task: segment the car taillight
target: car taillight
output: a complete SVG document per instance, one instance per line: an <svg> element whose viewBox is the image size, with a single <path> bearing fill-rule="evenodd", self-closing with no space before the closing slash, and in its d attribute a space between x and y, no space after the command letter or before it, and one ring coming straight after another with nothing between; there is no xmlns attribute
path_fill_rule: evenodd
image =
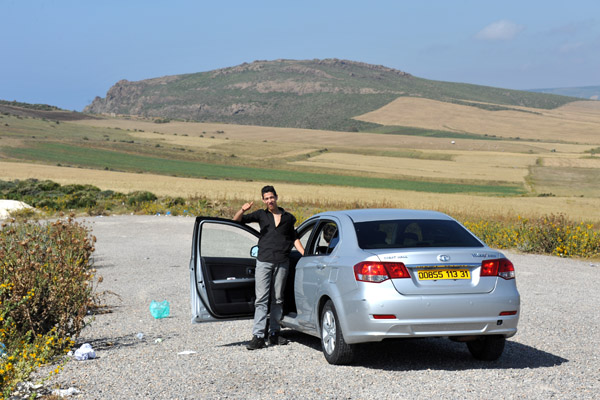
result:
<svg viewBox="0 0 600 400"><path fill-rule="evenodd" d="M506 258L501 258L503 259L486 260L482 262L481 269L481 276L498 276L502 278L507 280L515 278L515 272L513 264Z"/></svg>
<svg viewBox="0 0 600 400"><path fill-rule="evenodd" d="M389 279L410 278L409 272L403 263L387 262L369 262L368 261L355 264L354 269L355 277L357 281L372 282L378 283Z"/></svg>

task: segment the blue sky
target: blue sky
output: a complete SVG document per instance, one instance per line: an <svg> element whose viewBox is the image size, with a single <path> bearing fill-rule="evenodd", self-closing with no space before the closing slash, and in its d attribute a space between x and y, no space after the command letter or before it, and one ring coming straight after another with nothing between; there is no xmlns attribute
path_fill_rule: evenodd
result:
<svg viewBox="0 0 600 400"><path fill-rule="evenodd" d="M49 104L80 111L97 96L104 97L111 86L122 78L132 81L168 75L206 71L258 60L288 59L339 58L388 66L428 79L470 83L515 89L547 88L600 85L600 1L596 0L444 1L376 1L246 1L200 1L104 0L95 2L82 0L0 0L0 99Z"/></svg>

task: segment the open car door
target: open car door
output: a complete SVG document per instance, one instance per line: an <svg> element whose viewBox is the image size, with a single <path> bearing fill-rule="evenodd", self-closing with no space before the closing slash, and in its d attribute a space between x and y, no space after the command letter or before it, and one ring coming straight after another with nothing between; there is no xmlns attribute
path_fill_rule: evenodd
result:
<svg viewBox="0 0 600 400"><path fill-rule="evenodd" d="M259 232L252 228L227 219L206 217L197 217L194 229L190 265L192 323L239 318L251 318L254 313L255 289L255 281L254 277L256 260L251 256L251 250L258 242Z"/></svg>

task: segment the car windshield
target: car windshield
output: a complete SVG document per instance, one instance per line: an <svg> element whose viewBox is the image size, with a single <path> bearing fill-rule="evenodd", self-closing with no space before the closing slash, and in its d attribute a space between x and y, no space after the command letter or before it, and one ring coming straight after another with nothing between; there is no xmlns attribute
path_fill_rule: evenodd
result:
<svg viewBox="0 0 600 400"><path fill-rule="evenodd" d="M400 248L429 247L484 247L478 240L457 222L450 220L384 220L378 221L359 222L354 224L360 248L365 249Z"/></svg>

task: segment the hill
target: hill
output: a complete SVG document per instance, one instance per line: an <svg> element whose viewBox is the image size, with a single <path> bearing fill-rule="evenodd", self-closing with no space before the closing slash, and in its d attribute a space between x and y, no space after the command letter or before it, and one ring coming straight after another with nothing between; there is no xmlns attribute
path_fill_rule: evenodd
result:
<svg viewBox="0 0 600 400"><path fill-rule="evenodd" d="M95 118L87 114L61 109L55 106L44 104L34 104L12 101L0 100L0 114L7 115L13 115L19 117L24 117L44 119L59 121L68 121Z"/></svg>
<svg viewBox="0 0 600 400"><path fill-rule="evenodd" d="M473 108L492 110L509 110L516 106L545 109L552 109L576 100L575 98L466 84L426 80L401 71L383 66L336 59L319 60L291 60L257 61L229 68L190 74L169 76L133 82L122 80L109 89L105 98L97 97L84 111L90 113L110 113L205 122L220 122L250 125L353 131L374 129L379 125L352 118L374 111L400 97L415 97L463 105Z"/></svg>
<svg viewBox="0 0 600 400"><path fill-rule="evenodd" d="M536 89L531 89L530 92L553 94L565 96L577 97L592 100L600 100L600 86L587 86L583 87L576 87L558 88Z"/></svg>

